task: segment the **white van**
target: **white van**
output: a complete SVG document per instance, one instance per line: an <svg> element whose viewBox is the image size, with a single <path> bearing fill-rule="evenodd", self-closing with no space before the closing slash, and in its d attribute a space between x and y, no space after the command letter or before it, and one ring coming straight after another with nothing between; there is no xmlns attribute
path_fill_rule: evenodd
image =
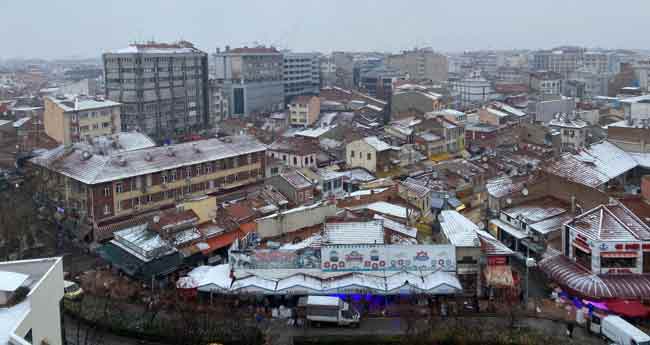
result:
<svg viewBox="0 0 650 345"><path fill-rule="evenodd" d="M621 345L650 345L650 336L618 316L610 315L603 318L601 324L601 333L616 344Z"/></svg>
<svg viewBox="0 0 650 345"><path fill-rule="evenodd" d="M360 320L360 313L352 306L337 297L321 296L307 296L299 298L298 307L304 315L308 323L318 325L321 323L331 323L343 326L347 326L358 327Z"/></svg>

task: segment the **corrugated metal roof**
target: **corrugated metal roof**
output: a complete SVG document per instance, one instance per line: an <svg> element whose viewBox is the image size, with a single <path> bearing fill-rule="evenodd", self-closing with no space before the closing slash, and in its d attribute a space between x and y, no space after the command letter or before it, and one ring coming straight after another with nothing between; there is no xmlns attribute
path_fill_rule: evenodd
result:
<svg viewBox="0 0 650 345"><path fill-rule="evenodd" d="M374 148L379 152L385 151L393 148L392 147L392 146L376 137L377 136L373 136L371 137L367 137L363 139L366 143Z"/></svg>
<svg viewBox="0 0 650 345"><path fill-rule="evenodd" d="M497 256L502 255L506 256L513 255L516 253L495 238L488 232L481 230L477 230L477 234L481 243L482 250L486 255L491 256Z"/></svg>
<svg viewBox="0 0 650 345"><path fill-rule="evenodd" d="M374 219L382 220L384 228L397 232L401 234L412 238L416 238L417 234L417 229L409 226L405 224L400 223L387 218L380 215L374 215Z"/></svg>
<svg viewBox="0 0 650 345"><path fill-rule="evenodd" d="M360 222L348 222L326 223L324 228L323 241L328 244L384 244L384 237L383 222L380 220L372 220L374 221Z"/></svg>
<svg viewBox="0 0 650 345"><path fill-rule="evenodd" d="M554 217L566 212L566 210L563 202L553 198L543 198L541 199L535 200L521 204L502 210L502 212L514 218L522 217L524 221L530 225L552 217Z"/></svg>
<svg viewBox="0 0 650 345"><path fill-rule="evenodd" d="M266 147L255 139L247 136L230 137L230 142L226 142L219 139L210 139L173 145L112 154L106 156L92 155L87 159L83 159L84 152L77 150L66 154L63 148L58 148L53 152L31 159L34 164L46 166L62 174L86 184L96 184L178 168L251 153L265 151ZM121 166L120 161L127 163ZM173 155L168 154L171 150Z"/></svg>
<svg viewBox="0 0 650 345"><path fill-rule="evenodd" d="M583 235L595 240L612 241L627 241L650 240L650 228L639 219L628 209L623 205L619 203L613 205L600 205L593 209L577 217L572 221L567 224Z"/></svg>
<svg viewBox="0 0 650 345"><path fill-rule="evenodd" d="M509 195L513 193L520 192L525 186L526 182L528 182L528 178L520 178L518 179L507 176L503 176L505 177L500 177L491 179L486 182L486 187L488 194L496 198L500 198Z"/></svg>
<svg viewBox="0 0 650 345"><path fill-rule="evenodd" d="M541 234L547 234L554 231L562 229L563 224L569 221L573 218L573 215L567 212L558 216L552 217L542 221L530 225L531 229L536 231Z"/></svg>
<svg viewBox="0 0 650 345"><path fill-rule="evenodd" d="M458 247L480 247L480 242L477 234L478 226L456 211L452 210L444 210L441 212L442 216L441 229L451 244Z"/></svg>
<svg viewBox="0 0 650 345"><path fill-rule="evenodd" d="M567 180L595 188L613 179L638 166L638 162L632 156L608 141L604 141L581 150L576 154L569 153L562 155L559 159L552 162L545 167L546 171L553 174L567 179Z"/></svg>

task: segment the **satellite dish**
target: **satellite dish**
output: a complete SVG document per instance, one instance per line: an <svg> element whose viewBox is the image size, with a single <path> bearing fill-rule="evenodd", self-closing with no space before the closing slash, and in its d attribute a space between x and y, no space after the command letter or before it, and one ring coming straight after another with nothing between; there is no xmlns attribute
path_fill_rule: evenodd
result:
<svg viewBox="0 0 650 345"><path fill-rule="evenodd" d="M484 222L480 222L478 223L478 227L480 230L484 230L485 228L485 224Z"/></svg>
<svg viewBox="0 0 650 345"><path fill-rule="evenodd" d="M526 188L523 188L522 191L522 195L524 196L528 196L529 192L530 191Z"/></svg>
<svg viewBox="0 0 650 345"><path fill-rule="evenodd" d="M511 198L507 198L506 201L506 202L508 205L512 204L512 199Z"/></svg>

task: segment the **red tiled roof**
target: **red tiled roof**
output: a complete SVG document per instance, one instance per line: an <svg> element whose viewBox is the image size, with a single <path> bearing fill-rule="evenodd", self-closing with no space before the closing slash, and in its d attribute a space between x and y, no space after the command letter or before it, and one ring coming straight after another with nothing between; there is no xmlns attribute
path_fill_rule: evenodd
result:
<svg viewBox="0 0 650 345"><path fill-rule="evenodd" d="M240 222L241 221L245 221L249 220L255 216L255 212L250 206L247 202L239 202L225 208L225 210L228 214L230 216L236 221Z"/></svg>
<svg viewBox="0 0 650 345"><path fill-rule="evenodd" d="M601 275L596 275L562 255L557 255L552 257L546 258L539 262L539 267L548 277L562 286L586 298L595 299L610 299L614 298L635 299L646 299L650 294L650 274Z"/></svg>
<svg viewBox="0 0 650 345"><path fill-rule="evenodd" d="M158 222L151 225L152 230L157 230L161 229L166 226L180 223L185 222L189 222L193 220L198 221L199 217L193 210L189 210L179 211L175 209L165 211L161 212L160 217Z"/></svg>
<svg viewBox="0 0 650 345"><path fill-rule="evenodd" d="M230 245L237 239L241 239L249 233L254 231L256 229L256 225L253 221L252 223L246 223L241 225L239 229L216 236L211 238L206 241L209 247L209 248L202 250L202 254L206 255L219 249Z"/></svg>

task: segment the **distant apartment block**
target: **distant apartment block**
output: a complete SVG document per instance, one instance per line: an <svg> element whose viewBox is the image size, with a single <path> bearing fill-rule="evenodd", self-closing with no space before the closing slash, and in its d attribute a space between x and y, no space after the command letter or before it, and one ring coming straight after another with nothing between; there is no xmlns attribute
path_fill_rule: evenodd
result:
<svg viewBox="0 0 650 345"><path fill-rule="evenodd" d="M530 78L530 83L529 85L530 89L544 95L560 95L562 90L563 76L559 73L546 71L542 72L531 73Z"/></svg>
<svg viewBox="0 0 650 345"><path fill-rule="evenodd" d="M68 97L64 96L48 96L44 98L44 104L45 108L43 118L45 130L46 134L60 143L67 146L78 142L87 141L94 138L119 132L121 128L120 103L115 102L98 97L92 98L81 96Z"/></svg>
<svg viewBox="0 0 650 345"><path fill-rule="evenodd" d="M228 99L230 117L239 117L262 113L268 113L283 110L285 102L284 83L283 54L272 47L247 47L230 49L227 45L223 52L218 48L214 55L215 77L223 83L224 96Z"/></svg>
<svg viewBox="0 0 650 345"><path fill-rule="evenodd" d="M289 112L289 119L290 125L307 127L312 125L318 120L320 113L320 98L317 96L297 96L288 104Z"/></svg>
<svg viewBox="0 0 650 345"><path fill-rule="evenodd" d="M565 77L579 68L582 64L584 52L584 48L572 47L564 47L551 50L544 50L533 52L532 57L532 69L536 71L548 71L558 73Z"/></svg>
<svg viewBox="0 0 650 345"><path fill-rule="evenodd" d="M320 88L320 54L316 53L301 53L285 52L283 64L284 72L284 84L285 100L290 101L292 97L300 95L318 95Z"/></svg>
<svg viewBox="0 0 650 345"><path fill-rule="evenodd" d="M209 116L211 120L215 123L225 119L229 118L229 100L225 93L223 84L217 80L211 79L209 82Z"/></svg>
<svg viewBox="0 0 650 345"><path fill-rule="evenodd" d="M163 139L189 133L209 127L208 84L208 64L207 53L200 51L190 43L185 41L171 44L150 42L143 44L133 44L126 48L103 54L104 69L106 81L105 92L107 98L122 103L122 131L140 130L157 139Z"/></svg>
<svg viewBox="0 0 650 345"><path fill-rule="evenodd" d="M408 51L404 51L402 54L392 55L387 58L387 65L398 69L402 73L408 73L410 78L416 80L426 80L436 82L440 82L447 81L448 77L449 64L446 56L435 52L429 48L427 49L416 49Z"/></svg>

